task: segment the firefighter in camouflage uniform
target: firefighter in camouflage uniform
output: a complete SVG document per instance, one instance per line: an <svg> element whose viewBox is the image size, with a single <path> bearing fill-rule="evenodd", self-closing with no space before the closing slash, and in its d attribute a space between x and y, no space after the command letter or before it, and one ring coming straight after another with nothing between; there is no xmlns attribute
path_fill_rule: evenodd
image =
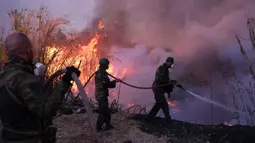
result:
<svg viewBox="0 0 255 143"><path fill-rule="evenodd" d="M58 83L54 92L50 95L45 95L46 91L43 91L44 83L39 79L41 78L34 75L33 55L31 43L28 37L22 33L14 33L6 37L5 46L5 52L9 59L8 59L0 73L0 117L2 124L3 128L2 133L2 139L4 143L38 143L43 142L48 143L55 142L55 137L56 129L45 126L44 121L52 120L53 116L55 115L61 104L65 94L70 87L72 78L70 73L75 72L79 77L80 71L72 66L67 68L67 71L60 82Z"/></svg>
<svg viewBox="0 0 255 143"><path fill-rule="evenodd" d="M176 81L171 79L170 77L171 77L169 69L173 67L174 60L172 57L168 57L166 60L166 62L158 67L156 71L155 78L153 83L153 87L155 87L153 90L156 102L150 112L149 111L148 118L146 119L150 119L156 116L159 110L162 109L164 114L167 121L171 122L171 116L170 116L168 103L165 97L165 93L169 94L168 95L168 98L170 98L172 92L175 84L177 83ZM158 86L162 86L160 87L156 87ZM164 86L161 85L166 85Z"/></svg>
<svg viewBox="0 0 255 143"><path fill-rule="evenodd" d="M114 128L113 127L110 122L111 122L111 117L108 105L108 99L109 93L108 88L115 88L116 86L116 82L118 82L121 80L116 80L110 81L106 71L109 67L109 60L105 58L101 58L99 62L99 68L96 72L95 79L95 97L98 103L98 112L99 114L97 119L96 126L98 132L102 130L102 127L105 123L105 130L109 130Z"/></svg>

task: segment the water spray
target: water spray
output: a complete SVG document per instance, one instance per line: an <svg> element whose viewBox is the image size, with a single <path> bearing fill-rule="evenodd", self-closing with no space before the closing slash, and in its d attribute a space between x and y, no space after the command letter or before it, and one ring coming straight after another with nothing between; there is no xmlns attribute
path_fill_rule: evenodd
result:
<svg viewBox="0 0 255 143"><path fill-rule="evenodd" d="M95 74L96 72L92 74L87 81L84 86L83 86L75 73L72 73L72 77L77 86L79 90L79 94L77 95L75 99L76 99L80 96L78 95L82 95L82 100L88 114L88 116L94 139L96 142L96 132L95 125L93 117L93 111L91 107L90 108L89 100L86 94L84 89L85 87L89 82ZM185 91L191 95L205 102L210 103L221 108L231 112L238 113L248 116L249 116L249 114L245 112L229 107L224 105L220 103L207 98L203 97L188 90L183 87L178 83L177 82L176 86ZM122 83L130 87L138 89L152 89L161 87L166 86L171 84L173 83L170 83L158 86L152 87L143 87L132 85L123 81L108 73L107 73L109 76L120 81ZM53 81L54 78L61 74L66 72L66 70L58 70L52 75L46 83L46 86Z"/></svg>
<svg viewBox="0 0 255 143"><path fill-rule="evenodd" d="M205 102L210 103L221 108L234 113L239 113L243 115L249 116L249 114L245 112L229 107L224 105L220 103L207 98L203 97L188 90L183 87L182 87L178 82L176 86L185 91L191 95ZM125 82L121 80L120 81L120 82L130 87L131 87L139 89L151 89L160 87L170 85L171 83L158 86L152 87L141 87L132 85ZM118 79L112 75L108 73L108 75L115 79Z"/></svg>
<svg viewBox="0 0 255 143"><path fill-rule="evenodd" d="M186 92L201 100L205 102L210 103L221 108L234 113L239 113L243 115L247 115L245 116L249 115L248 113L235 109L224 105L220 103L207 98L201 96L190 91L186 89L184 89Z"/></svg>

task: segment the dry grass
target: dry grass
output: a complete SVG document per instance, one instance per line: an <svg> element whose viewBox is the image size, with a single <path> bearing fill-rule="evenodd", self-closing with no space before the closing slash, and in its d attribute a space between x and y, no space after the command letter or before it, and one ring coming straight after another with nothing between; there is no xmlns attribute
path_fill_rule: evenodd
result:
<svg viewBox="0 0 255 143"><path fill-rule="evenodd" d="M236 35L236 39L238 44L239 44L240 52L245 60L249 69L250 76L251 76L250 80L245 83L241 82L236 75L237 75L235 69L232 67L234 67L233 63L229 62L227 66L231 69L226 73L222 73L223 76L226 81L227 86L228 85L229 89L232 94L231 95L233 100L233 104L236 109L245 111L250 115L246 117L246 121L248 125L250 125L255 126L254 122L255 102L254 96L255 96L254 84L255 86L255 73L253 67L253 62L248 56L244 46L243 47L242 38L238 35ZM255 48L255 19L253 18L247 18L247 25L249 33L249 39L254 50ZM240 121L239 114L237 114L229 121L233 120L237 120L238 124ZM247 102L248 99L250 103ZM237 102L240 101L242 102Z"/></svg>
<svg viewBox="0 0 255 143"><path fill-rule="evenodd" d="M70 45L73 40L65 38L59 39L59 33L61 33L60 26L70 24L68 23L70 22L65 19L61 18L50 18L49 13L45 7L40 7L40 9L39 10L35 10L23 9L19 10L15 9L16 10L11 10L8 14L10 18L11 26L11 32L20 32L24 33L29 36L33 46L33 50L35 57L34 56L36 62L41 62L45 64L47 68L49 69L54 66L52 63L56 57L58 57L59 53L66 48L66 45ZM65 61L60 61L63 62L58 64L60 65L64 65ZM51 47L56 47L54 51L51 50ZM49 76L48 69L46 73L47 77ZM58 67L61 68L63 67Z"/></svg>
<svg viewBox="0 0 255 143"><path fill-rule="evenodd" d="M4 31L2 28L0 35L0 68L1 68L6 57L5 58L4 49Z"/></svg>
<svg viewBox="0 0 255 143"><path fill-rule="evenodd" d="M58 32L60 24L61 25L66 25L69 23L67 20L60 18L51 18L48 16L48 12L46 8L44 7L40 7L40 9L36 11L34 10L24 9L18 10L16 9L9 12L8 14L11 20L11 27L12 25L11 31L14 32L22 32L30 37L31 40L33 45L36 60L44 62L44 56L47 52L48 51L47 47L50 46L58 44L55 40L56 32Z"/></svg>

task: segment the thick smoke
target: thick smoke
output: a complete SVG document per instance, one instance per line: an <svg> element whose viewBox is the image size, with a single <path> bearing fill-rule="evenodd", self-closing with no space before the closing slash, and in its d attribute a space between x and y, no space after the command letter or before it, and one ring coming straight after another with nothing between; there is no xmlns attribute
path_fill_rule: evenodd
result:
<svg viewBox="0 0 255 143"><path fill-rule="evenodd" d="M96 3L95 15L103 19L106 28L111 26L114 23L120 23L121 27L108 29L109 33L118 36L116 41L123 41L131 43L138 43L147 46L137 46L133 49L119 49L126 44L114 49L120 52L117 56L125 62L120 65L127 66L131 66L130 68L135 69L135 74L126 79L131 83L149 86L153 80L155 71L157 66L164 61L167 56L172 55L176 58L177 66L175 70L176 78L180 78L185 75L192 73L196 74L202 79L212 79L213 88L196 91L203 95L226 104L231 103L229 94L221 73L218 72L222 64L228 61L228 58L235 62L235 66L244 65L244 61L240 57L239 49L236 45L235 34L239 34L248 38L248 33L246 24L247 16L253 17L255 13L252 8L255 4L254 0L215 0L211 1L197 0L188 0L184 1L176 0L140 0L126 1L110 0L106 1L102 0L97 0ZM197 121L203 123L211 123L211 116L214 116L214 124L228 120L231 115L220 109L216 108L211 109L210 105L183 96L189 96L182 92L176 92L174 97L187 101L182 103L183 112L175 117L179 119ZM129 102L135 102L139 104L146 104L151 107L154 99L151 91L140 91L136 89L131 89L127 87L122 87L122 101ZM154 47L153 51L145 48L146 47ZM170 49L171 53L159 48ZM242 66L246 71L247 67ZM213 95L210 97L209 93ZM212 114L211 110L214 110Z"/></svg>
<svg viewBox="0 0 255 143"><path fill-rule="evenodd" d="M220 74L216 72L221 64L227 62L228 57L233 60L234 66L238 71L240 76L247 78L248 69L241 56L234 37L236 33L247 38L246 21L246 15L253 17L255 16L254 8L255 4L254 0L171 0L130 0L126 1L114 0L80 0L75 2L66 0L57 1L47 0L39 0L31 2L30 0L22 0L22 4L14 0L9 0L4 2L0 1L1 20L0 25L9 27L9 20L6 12L15 8L27 8L36 9L43 5L49 8L50 13L54 16L64 17L71 21L71 29L78 29L87 28L88 23L94 18L102 18L111 44L116 45L112 49L112 54L117 52L116 56L122 62L112 61L119 69L128 68L132 70L126 81L137 85L146 86L150 86L153 80L156 68L159 64L163 63L166 57L170 55L176 57L176 66L174 72L174 76L178 79L183 77L190 73L194 73L202 79L213 79L213 89L202 89L189 85L185 85L190 89L195 92L205 96L210 97L212 92L212 98L223 103L228 103L230 97ZM224 122L230 118L230 114L215 107L212 113L210 105L201 102L180 90L176 90L173 95L173 99L179 102L178 108L182 111L173 114L173 118L203 123L211 123L212 115L214 118L214 123ZM140 90L122 86L120 101L126 103L136 103L150 107L154 104L153 93L149 90ZM249 48L249 43L245 40L246 47ZM139 43L141 45L133 46L130 45ZM122 47L130 47L128 49Z"/></svg>

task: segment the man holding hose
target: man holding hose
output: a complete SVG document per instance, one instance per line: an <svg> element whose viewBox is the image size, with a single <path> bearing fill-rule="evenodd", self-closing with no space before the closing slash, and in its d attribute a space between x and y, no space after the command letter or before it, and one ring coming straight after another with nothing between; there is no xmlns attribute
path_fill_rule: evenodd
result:
<svg viewBox="0 0 255 143"><path fill-rule="evenodd" d="M173 90L175 84L176 86L177 82L176 81L171 79L171 77L169 69L173 68L174 58L170 57L169 56L166 60L166 62L158 67L156 71L155 78L153 83L153 87L155 87L153 90L156 102L151 110L148 115L147 119L150 119L156 116L159 110L162 109L164 114L167 121L171 122L171 116L170 116L168 103L165 97L165 93L169 94L168 95L168 98L170 98L170 94Z"/></svg>
<svg viewBox="0 0 255 143"><path fill-rule="evenodd" d="M96 126L98 132L102 130L102 126L105 124L106 125L104 130L108 130L113 129L113 127L110 122L111 122L111 117L108 105L108 99L109 93L108 88L115 88L116 86L116 82L120 82L121 81L117 79L117 80L110 81L110 80L106 71L109 67L109 60L105 58L101 58L99 62L99 68L96 72L95 79L95 96L98 103L98 112L99 114L97 119Z"/></svg>
<svg viewBox="0 0 255 143"><path fill-rule="evenodd" d="M56 129L45 125L45 121L50 121L55 115L63 100L65 92L67 92L71 85L70 81L72 80L71 74L74 72L79 76L81 71L74 67L68 67L66 72L61 81L57 84L54 92L49 95L45 95L47 91L44 91L44 84L40 78L34 75L35 67L33 63L33 55L31 42L25 34L21 33L14 33L6 37L5 46L5 51L8 59L0 73L0 118L3 126L2 137L4 143L37 143L44 142L50 143L55 142L55 137Z"/></svg>

